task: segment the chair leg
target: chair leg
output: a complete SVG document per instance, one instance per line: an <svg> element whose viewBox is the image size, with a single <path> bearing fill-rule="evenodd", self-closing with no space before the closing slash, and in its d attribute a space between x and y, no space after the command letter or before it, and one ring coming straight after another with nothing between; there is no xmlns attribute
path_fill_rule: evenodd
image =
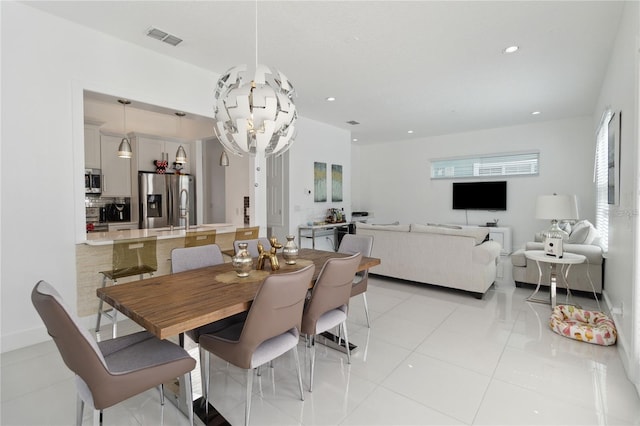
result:
<svg viewBox="0 0 640 426"><path fill-rule="evenodd" d="M309 391L312 392L314 374L315 362L315 335L314 335L310 337L310 352L311 350L310 359L310 382Z"/></svg>
<svg viewBox="0 0 640 426"><path fill-rule="evenodd" d="M96 325L95 332L99 334L102 314L106 316L112 320L112 338L116 338L117 332L117 310L114 308L111 309L112 313L108 314L103 308L104 304L104 300L100 299L99 304ZM103 289L106 285L107 277L103 275L102 285ZM117 284L117 280L113 279L113 285Z"/></svg>
<svg viewBox="0 0 640 426"><path fill-rule="evenodd" d="M362 293L364 305L365 314L367 323L367 327L370 328L370 323L368 307L366 295L366 293Z"/></svg>
<svg viewBox="0 0 640 426"><path fill-rule="evenodd" d="M209 369L209 357L205 354L205 350L200 347L199 348L200 372L202 392L203 393L201 401L201 405L205 404L207 400L208 391Z"/></svg>
<svg viewBox="0 0 640 426"><path fill-rule="evenodd" d="M252 393L253 383L253 369L248 369L246 374L247 378L247 392L246 396L245 417L245 426L249 425L250 412L251 406Z"/></svg>
<svg viewBox="0 0 640 426"><path fill-rule="evenodd" d="M99 304L97 318L96 327L95 329L96 333L100 331L101 316L103 311L103 303L104 303L102 299L99 299ZM102 287L103 289L106 285L106 276L103 276L101 289Z"/></svg>
<svg viewBox="0 0 640 426"><path fill-rule="evenodd" d="M103 415L103 414L102 410L100 410L94 409L93 414L93 424L94 426L98 426L102 425Z"/></svg>
<svg viewBox="0 0 640 426"><path fill-rule="evenodd" d="M112 314L111 319L112 317L112 338L115 339L117 335L117 311L114 307L112 310L113 311Z"/></svg>
<svg viewBox="0 0 640 426"><path fill-rule="evenodd" d="M76 426L81 426L83 418L84 402L81 398L79 394L77 395L76 408Z"/></svg>
<svg viewBox="0 0 640 426"><path fill-rule="evenodd" d="M206 355L206 368L205 381L206 381L205 385L206 389L205 396L205 411L208 415L209 400L210 390L210 370L211 354L207 350Z"/></svg>
<svg viewBox="0 0 640 426"><path fill-rule="evenodd" d="M157 390L158 389L160 395L160 399L161 405L163 405L165 404L164 391L164 386L165 385L161 384L157 386Z"/></svg>
<svg viewBox="0 0 640 426"><path fill-rule="evenodd" d="M345 320L342 324L342 328L344 336L346 352L347 354L348 364L351 364L350 353L348 335L347 331L346 318Z"/></svg>
<svg viewBox="0 0 640 426"><path fill-rule="evenodd" d="M184 378L183 383L185 387L185 396L186 400L185 401L186 407L188 411L189 425L193 426L194 423L193 418L193 393L191 377L191 372L187 372L183 377Z"/></svg>
<svg viewBox="0 0 640 426"><path fill-rule="evenodd" d="M292 348L294 354L294 358L296 365L298 376L299 386L301 398L302 401L304 401L304 397L302 380L302 376L298 352L297 347Z"/></svg>

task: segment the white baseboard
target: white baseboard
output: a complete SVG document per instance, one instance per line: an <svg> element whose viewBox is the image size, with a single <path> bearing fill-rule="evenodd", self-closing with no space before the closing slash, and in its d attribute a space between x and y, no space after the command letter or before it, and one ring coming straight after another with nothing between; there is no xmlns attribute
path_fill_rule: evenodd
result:
<svg viewBox="0 0 640 426"><path fill-rule="evenodd" d="M634 356L632 342L627 337L621 327L616 327L617 333L617 350L628 378L634 385L639 396L640 396L640 368L634 360ZM614 309L606 291L603 291L603 298L611 317L616 324L622 323L622 319L620 313Z"/></svg>

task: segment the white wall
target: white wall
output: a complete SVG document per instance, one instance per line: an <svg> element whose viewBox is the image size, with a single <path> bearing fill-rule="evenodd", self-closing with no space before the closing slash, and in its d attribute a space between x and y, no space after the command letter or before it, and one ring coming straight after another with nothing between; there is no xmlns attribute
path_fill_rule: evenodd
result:
<svg viewBox="0 0 640 426"><path fill-rule="evenodd" d="M350 217L351 207L352 181L351 150L350 132L313 120L300 117L298 121L296 141L289 151L289 190L288 194L289 204L289 232L296 236L297 242L298 226L314 220L322 220L325 216L328 208L344 208L346 214ZM327 164L327 202L314 202L314 162L323 162ZM332 164L338 164L343 166L343 202L331 202L331 174L330 170ZM331 243L324 238L317 238L316 243L316 249L332 250ZM310 240L299 242L299 247L310 247ZM284 241L279 235L279 240Z"/></svg>
<svg viewBox="0 0 640 426"><path fill-rule="evenodd" d="M512 227L513 250L533 239L534 233L550 226L546 221L536 220L534 216L536 197L543 194L577 194L580 216L594 222L594 196L592 188L593 158L595 144L591 116L565 120L542 122L538 124L493 129L404 141L355 147L353 160L357 184L353 190L357 197L354 201L354 209L372 211L378 224L396 221L403 223L465 223L477 225L499 218L499 225ZM507 211L499 212L473 211L452 210L451 189L453 180L430 180L430 159L479 154L527 151L537 149L540 153L540 172L538 176L507 178Z"/></svg>
<svg viewBox="0 0 640 426"><path fill-rule="evenodd" d="M42 322L30 303L30 291L38 280L45 279L58 288L72 309L76 309L75 244L84 234L83 145L83 116L82 89L126 97L150 104L181 110L208 117L212 115L211 98L218 75L149 51L54 17L23 4L3 1L1 7L2 92L1 217L1 350L6 351L47 339Z"/></svg>
<svg viewBox="0 0 640 426"><path fill-rule="evenodd" d="M225 168L225 180L226 222L231 223L238 227L244 227L244 196L250 196L249 188L250 176L249 172L250 162L249 155L246 154L242 157L229 154L230 165Z"/></svg>
<svg viewBox="0 0 640 426"><path fill-rule="evenodd" d="M638 179L639 175L638 126L639 57L640 37L640 8L638 2L626 2L621 25L619 30L595 112L593 127L597 126L602 113L608 106L614 111L622 111L620 182L620 206L611 206L609 214L609 251L605 269L605 295L610 307L621 308L621 314L613 314L618 332L618 347L628 374L640 394L640 309L639 222L638 212L639 204Z"/></svg>

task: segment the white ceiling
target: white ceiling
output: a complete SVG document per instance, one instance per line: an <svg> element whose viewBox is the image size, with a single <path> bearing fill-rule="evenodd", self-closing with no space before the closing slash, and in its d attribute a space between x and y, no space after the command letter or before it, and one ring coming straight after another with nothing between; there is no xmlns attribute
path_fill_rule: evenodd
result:
<svg viewBox="0 0 640 426"><path fill-rule="evenodd" d="M613 1L261 1L257 2L258 20L258 62L279 68L293 82L298 94L296 102L300 115L350 130L359 143L394 141L487 128L500 127L593 114L599 91L623 9L623 2ZM256 1L60 1L28 2L33 6L113 36L221 74L231 66L244 63L254 64L256 54ZM182 38L183 42L176 48L146 36L146 29L152 26ZM521 47L517 53L509 55L502 53L503 48L514 44ZM356 127L346 124L350 120L361 122ZM335 102L326 102L328 96L337 97Z"/></svg>

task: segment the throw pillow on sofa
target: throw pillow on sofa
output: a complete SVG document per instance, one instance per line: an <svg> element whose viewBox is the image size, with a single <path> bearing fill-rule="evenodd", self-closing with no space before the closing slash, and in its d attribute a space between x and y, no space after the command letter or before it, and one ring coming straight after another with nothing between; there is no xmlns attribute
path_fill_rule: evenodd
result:
<svg viewBox="0 0 640 426"><path fill-rule="evenodd" d="M571 233L567 242L573 244L591 244L599 237L599 233L593 225L587 220L582 220L573 225Z"/></svg>

